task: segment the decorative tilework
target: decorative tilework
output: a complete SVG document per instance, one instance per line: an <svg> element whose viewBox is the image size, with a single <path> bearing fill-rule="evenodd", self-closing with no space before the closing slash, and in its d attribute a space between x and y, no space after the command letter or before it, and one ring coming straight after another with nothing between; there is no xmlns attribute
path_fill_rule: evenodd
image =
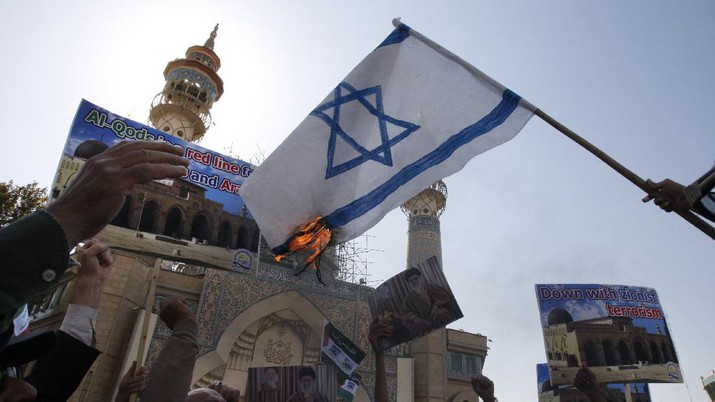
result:
<svg viewBox="0 0 715 402"><path fill-rule="evenodd" d="M194 82L199 84L201 88L206 90L211 98L212 102L216 99L217 93L216 87L210 79L203 75L193 70L185 68L177 68L179 69L172 70L167 77L165 81L179 80L183 80L185 79L191 82Z"/></svg>
<svg viewBox="0 0 715 402"><path fill-rule="evenodd" d="M345 334L350 334L361 349L369 353L357 370L363 377L363 384L371 393L374 388L374 357L367 338L371 318L367 302L371 290L366 287L337 280L333 274L334 264L326 264L323 278L327 286L321 285L309 270L298 276L293 275L301 266L299 261L292 264L278 263L263 257L254 275L234 273L222 270L207 269L197 310L198 340L200 357L215 350L224 330L246 309L270 297L289 291L297 291L310 302L337 328ZM238 350L234 344L232 356L237 352L243 355L245 347L252 347L256 337L264 330L284 321L294 330L303 327L305 331L300 337L304 339L304 359L317 360L320 352L314 346L322 334L314 334L304 323L269 314L249 327L253 329L249 338L235 341L241 343ZM148 362L153 359L169 333L168 328L158 325L151 342ZM386 356L389 393L394 397L396 390L396 360L394 356Z"/></svg>

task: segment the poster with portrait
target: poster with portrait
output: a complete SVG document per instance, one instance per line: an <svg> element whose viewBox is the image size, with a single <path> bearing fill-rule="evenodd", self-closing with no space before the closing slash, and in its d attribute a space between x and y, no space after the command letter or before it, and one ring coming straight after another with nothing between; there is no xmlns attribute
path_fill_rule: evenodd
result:
<svg viewBox="0 0 715 402"><path fill-rule="evenodd" d="M537 393L539 402L577 401L581 400L585 401L589 400L586 394L571 385L552 385L549 373L548 363L536 364L537 378ZM629 401L650 402L651 400L648 383L610 383L610 384L599 384L609 401Z"/></svg>
<svg viewBox="0 0 715 402"><path fill-rule="evenodd" d="M69 184L87 161L122 141L163 141L181 148L185 157L190 162L187 175L182 178L152 181L146 184L135 186L125 199L125 203L110 225L143 233L147 237L182 246L193 247L192 244L220 248L226 252L216 257L220 261L215 264L237 272L248 272L253 264L251 253L257 251L259 230L239 194L242 185L256 167L251 164L211 150L121 116L82 99L72 123L52 186L50 200L56 199Z"/></svg>
<svg viewBox="0 0 715 402"><path fill-rule="evenodd" d="M392 336L380 339L380 349L383 350L411 340L443 327L464 316L455 299L437 258L433 256L387 280L372 292L368 300L372 317L392 327Z"/></svg>
<svg viewBox="0 0 715 402"><path fill-rule="evenodd" d="M633 286L590 284L537 284L535 288L540 313L549 372L553 385L570 384L581 366L585 364L595 373L601 383L683 382L676 352L657 293L653 288Z"/></svg>
<svg viewBox="0 0 715 402"><path fill-rule="evenodd" d="M336 366L321 364L312 366L273 366L249 368L247 388L246 387L247 400L254 402L296 402L310 400L317 402L335 402L337 393L336 372Z"/></svg>

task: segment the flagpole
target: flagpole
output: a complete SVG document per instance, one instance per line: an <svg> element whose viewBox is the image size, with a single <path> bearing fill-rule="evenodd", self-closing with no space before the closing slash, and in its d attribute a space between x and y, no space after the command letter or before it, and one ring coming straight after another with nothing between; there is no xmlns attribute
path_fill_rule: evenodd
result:
<svg viewBox="0 0 715 402"><path fill-rule="evenodd" d="M587 150L623 176L632 183L651 196L657 196L658 192L650 188L643 179L598 148L538 108L534 110L535 115L539 117L547 123ZM710 237L715 241L715 228L690 211L685 211L681 212L676 210L677 214Z"/></svg>

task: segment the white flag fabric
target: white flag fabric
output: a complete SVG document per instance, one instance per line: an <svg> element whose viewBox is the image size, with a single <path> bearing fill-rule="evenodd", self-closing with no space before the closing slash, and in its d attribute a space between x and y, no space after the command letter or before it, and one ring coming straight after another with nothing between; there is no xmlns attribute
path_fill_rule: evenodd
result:
<svg viewBox="0 0 715 402"><path fill-rule="evenodd" d="M334 242L347 241L360 235L380 221L384 215L439 180L458 171L473 157L513 138L525 125L534 113L535 107L444 48L397 21L395 30L348 75L247 179L240 192L266 240L276 253L285 253L288 239L300 228L320 216L331 230Z"/></svg>

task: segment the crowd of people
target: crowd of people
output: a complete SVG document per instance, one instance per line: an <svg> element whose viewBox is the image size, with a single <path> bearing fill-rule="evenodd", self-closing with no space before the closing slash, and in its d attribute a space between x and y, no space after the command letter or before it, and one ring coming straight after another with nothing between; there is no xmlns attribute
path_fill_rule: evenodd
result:
<svg viewBox="0 0 715 402"><path fill-rule="evenodd" d="M48 206L0 229L0 259L3 263L0 273L0 402L37 401L65 401L72 395L100 353L95 347L95 320L103 287L111 269L113 260L108 246L93 238L117 215L131 186L156 180L186 176L188 163L181 149L165 143L137 141L121 143L90 159L67 188ZM137 394L143 402L237 402L240 396L237 389L221 382L213 382L207 388L189 389L198 350L195 315L183 299L175 298L160 304L160 318L172 332L149 370L134 363L121 380L115 402L129 401ZM14 336L14 316L19 307L56 285L70 267L76 267L77 275L64 319L58 331ZM421 283L419 273L412 272L407 279L416 290L406 309L414 312L414 325L428 319L448 320L449 311L441 307L449 301L436 289L429 289ZM390 325L374 322L370 329L369 338L376 359L375 400L381 402L389 401L384 353L378 347L380 338L391 336L394 330ZM651 183L656 204L667 211L694 207L682 198L683 187L671 181ZM299 371L300 390L289 397L289 401L328 401L315 388L316 372L308 366ZM573 383L594 401L605 401L605 395L592 371L583 366ZM496 401L493 381L480 374L471 379L474 393L485 402ZM423 309L428 297L444 301L436 309ZM29 375L23 377L22 366L36 360ZM697 203L695 211L710 218Z"/></svg>

